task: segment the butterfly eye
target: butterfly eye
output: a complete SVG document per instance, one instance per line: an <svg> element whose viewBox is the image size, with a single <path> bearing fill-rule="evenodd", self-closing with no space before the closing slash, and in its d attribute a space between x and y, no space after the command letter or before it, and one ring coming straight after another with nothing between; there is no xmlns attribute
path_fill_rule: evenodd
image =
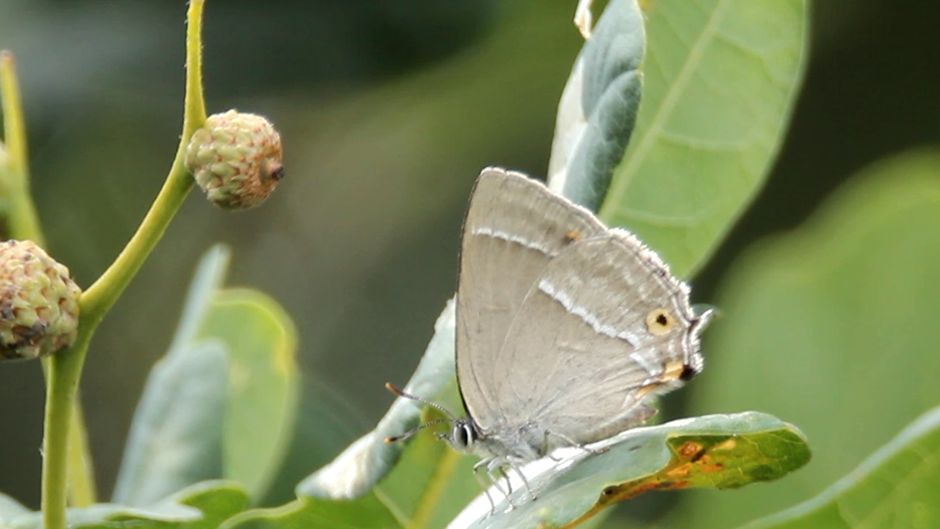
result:
<svg viewBox="0 0 940 529"><path fill-rule="evenodd" d="M452 442L455 448L462 451L468 450L474 442L474 436L469 425L461 421L454 424L452 432Z"/></svg>
<svg viewBox="0 0 940 529"><path fill-rule="evenodd" d="M649 331L654 335L660 336L665 334L672 330L675 324L675 319L667 309L658 308L651 311L646 317L646 324Z"/></svg>

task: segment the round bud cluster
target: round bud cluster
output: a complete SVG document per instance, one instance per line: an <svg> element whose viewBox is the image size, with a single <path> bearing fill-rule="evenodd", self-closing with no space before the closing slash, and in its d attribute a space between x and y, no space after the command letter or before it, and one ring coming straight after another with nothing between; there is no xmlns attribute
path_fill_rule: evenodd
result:
<svg viewBox="0 0 940 529"><path fill-rule="evenodd" d="M283 156L280 136L269 121L262 116L230 110L224 113L211 115L206 121L206 125L194 134L187 147L186 166L211 202L224 209L236 210L254 207L262 203L274 189L284 173L282 160Z"/></svg>
<svg viewBox="0 0 940 529"><path fill-rule="evenodd" d="M51 354L74 343L78 331L80 289L70 276L69 270L48 256L44 250L30 241L7 240L0 243L0 359L29 359Z"/></svg>

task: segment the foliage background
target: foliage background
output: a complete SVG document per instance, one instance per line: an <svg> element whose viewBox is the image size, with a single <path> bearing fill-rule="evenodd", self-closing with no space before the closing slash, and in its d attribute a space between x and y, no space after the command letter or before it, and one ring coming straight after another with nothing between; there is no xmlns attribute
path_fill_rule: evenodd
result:
<svg viewBox="0 0 940 529"><path fill-rule="evenodd" d="M131 416L149 367L165 351L194 263L209 244L221 240L233 245L232 283L259 287L278 299L298 322L304 373L333 387L315 400L337 409L337 449L374 423L391 401L382 383L407 380L432 332L432 322L453 290L459 226L469 188L481 167L495 163L542 176L546 171L557 99L582 41L570 23L574 1L534 0L465 2L398 0L378 3L210 2L207 7L205 75L210 112L235 107L267 114L285 137L287 176L280 190L258 211L228 216L194 196L98 333L84 373L83 396L102 497L109 496ZM34 194L55 256L85 285L102 271L130 236L162 182L177 142L183 77L183 3L0 0L0 45L17 53L30 131ZM766 235L797 226L838 185L873 160L920 145L935 146L940 135L939 50L929 36L940 21L940 7L908 0L832 0L813 4L813 43L806 81L787 140L768 184L712 262L695 280L697 301L715 301L731 264L743 250ZM38 506L42 395L41 374L34 363L0 368L0 488L33 507ZM733 385L712 368L696 384ZM832 399L827 391L806 395L804 388L794 387L808 402ZM682 392L669 403L678 415L689 392ZM659 496L631 509L677 499ZM871 434L887 441L897 428ZM711 360L722 354L706 343Z"/></svg>

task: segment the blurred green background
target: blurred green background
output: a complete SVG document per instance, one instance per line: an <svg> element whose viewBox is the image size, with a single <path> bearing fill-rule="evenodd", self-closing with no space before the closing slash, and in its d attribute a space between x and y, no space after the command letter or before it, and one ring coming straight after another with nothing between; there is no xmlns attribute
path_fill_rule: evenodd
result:
<svg viewBox="0 0 940 529"><path fill-rule="evenodd" d="M326 2L210 2L205 17L205 85L210 113L233 108L265 114L277 124L284 138L287 178L262 208L230 215L206 203L196 190L96 337L85 369L82 392L102 498L110 494L130 420L148 369L166 350L195 262L210 244L222 240L234 248L230 283L260 288L279 300L296 321L300 336L300 359L305 375L331 390L318 402L335 407L341 427L331 432L338 447L364 432L392 402L382 384L407 381L432 333L433 322L454 289L459 226L469 188L482 166L499 164L539 176L546 173L557 101L583 40L571 24L574 0ZM81 285L89 285L123 247L160 187L175 151L180 126L183 83L184 2L79 2L63 0L0 0L0 46L16 53L29 126L33 190L54 257L69 265ZM812 4L812 45L806 78L783 149L767 185L711 262L695 279L695 301L707 302L734 295L738 256L764 237L798 226L844 181L875 160L918 146L936 147L940 134L940 49L932 35L940 23L940 6L911 0L830 0ZM37 363L0 366L0 488L28 505L38 507L43 389ZM710 337L705 344L709 367L694 387L669 399L670 414L761 409L803 425L768 403L720 399L721 390L753 371L725 359ZM810 408L834 397L831 389L800 379L781 383ZM872 433L861 454L888 440L912 415ZM642 498L632 509L676 499L676 494ZM761 334L746 346L763 355L761 340L786 340ZM862 273L842 289L863 289L869 278ZM700 389L715 407L687 402ZM859 461L859 455L832 470L842 474ZM925 368L909 358L912 373ZM806 487L818 491L832 480Z"/></svg>

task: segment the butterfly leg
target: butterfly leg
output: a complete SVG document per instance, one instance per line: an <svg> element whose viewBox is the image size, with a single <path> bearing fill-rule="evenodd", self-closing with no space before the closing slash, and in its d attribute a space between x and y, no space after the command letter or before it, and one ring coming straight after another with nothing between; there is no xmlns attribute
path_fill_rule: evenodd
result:
<svg viewBox="0 0 940 529"><path fill-rule="evenodd" d="M517 507L511 498L512 490L511 482L508 475L504 472L505 460L495 458L487 462L487 473L494 487L505 497L511 508ZM506 491L500 485L500 479L505 480L506 486Z"/></svg>
<svg viewBox="0 0 940 529"><path fill-rule="evenodd" d="M506 487L505 495L509 501L513 491L511 481L508 475L505 470L505 465L499 465L493 469L493 476L494 482L498 482L501 477L505 481Z"/></svg>
<svg viewBox="0 0 940 529"><path fill-rule="evenodd" d="M520 466L518 464L515 460L509 459L508 464L516 473L522 480L531 501L535 501L537 497L530 485L526 477L521 470ZM507 483L510 482L507 475Z"/></svg>
<svg viewBox="0 0 940 529"><path fill-rule="evenodd" d="M492 484L486 482L483 477L478 471L482 468L486 468L488 477L492 480L492 477L489 473L489 464L493 461L485 459L482 459L473 466L473 473L484 492L491 505L491 509L490 513L491 515L495 514L495 503L489 491L490 485ZM499 488L497 484L497 489Z"/></svg>

